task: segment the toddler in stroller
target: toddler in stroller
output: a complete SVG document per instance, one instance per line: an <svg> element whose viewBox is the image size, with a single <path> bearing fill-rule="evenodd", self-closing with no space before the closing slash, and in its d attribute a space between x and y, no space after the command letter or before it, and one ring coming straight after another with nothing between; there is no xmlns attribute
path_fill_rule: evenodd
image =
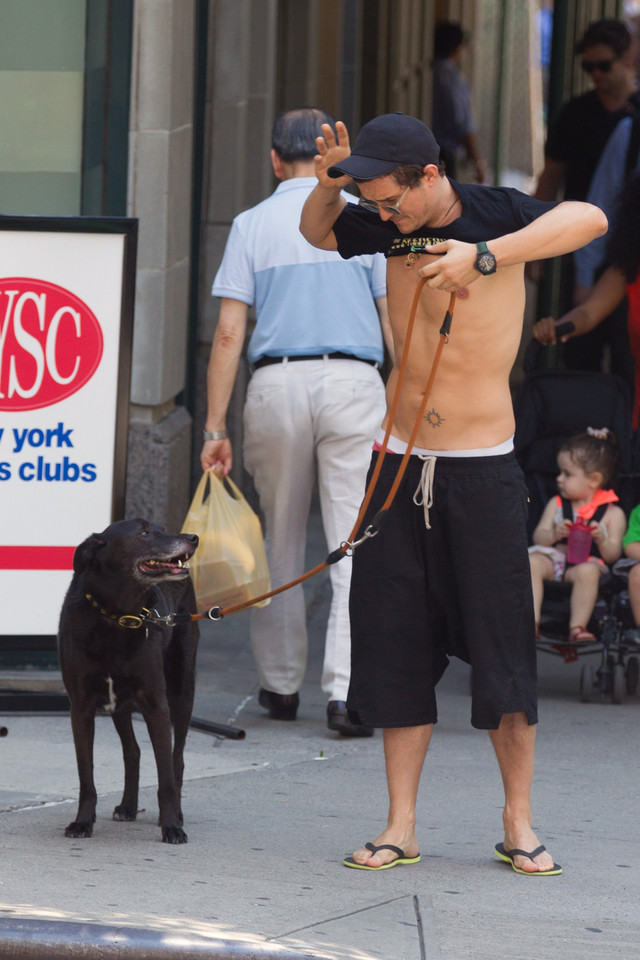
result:
<svg viewBox="0 0 640 960"><path fill-rule="evenodd" d="M609 486L615 474L619 458L618 441L608 428L596 429L589 427L586 431L567 440L560 448L557 458L559 472L557 478L559 495L549 500L533 533L533 545L529 549L538 641L545 581L559 581L571 584L568 643L596 643L596 637L587 628L597 600L601 576L607 572L607 565L615 563L622 554L622 540L626 527L625 513L617 504L618 497ZM587 532L587 548L583 556L572 555L572 529L580 526Z"/></svg>
<svg viewBox="0 0 640 960"><path fill-rule="evenodd" d="M589 424L606 424L620 443L620 471L615 481L615 487L626 513L638 500L640 456L635 456L632 440L630 400L626 384L614 374L572 370L534 370L528 374L519 391L516 403L516 421L515 450L524 474L529 496L529 531L530 543L547 504L557 490L557 454L567 438L584 432ZM580 700L609 698L615 703L622 703L626 694L634 694L638 680L638 651L626 643L625 625L630 615L624 579L607 572L598 577L598 598L590 624L578 619L574 625L584 625L597 639L598 643L568 642L571 583L545 581L541 620L541 638L536 645L539 652L561 658L567 665L582 660L580 675ZM617 566L629 561L619 560Z"/></svg>

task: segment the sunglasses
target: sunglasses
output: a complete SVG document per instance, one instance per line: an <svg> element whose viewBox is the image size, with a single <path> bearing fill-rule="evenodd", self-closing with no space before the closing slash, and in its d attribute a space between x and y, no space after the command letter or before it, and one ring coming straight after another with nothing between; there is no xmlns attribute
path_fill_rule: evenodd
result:
<svg viewBox="0 0 640 960"><path fill-rule="evenodd" d="M410 188L409 185L399 198L394 206L379 203L375 201L361 198L358 205L374 213L378 213L382 210L393 215L401 215L400 205L403 201Z"/></svg>
<svg viewBox="0 0 640 960"><path fill-rule="evenodd" d="M602 73L607 73L611 71L614 62L613 58L608 60L588 61L583 60L581 64L583 71L590 74L597 70Z"/></svg>

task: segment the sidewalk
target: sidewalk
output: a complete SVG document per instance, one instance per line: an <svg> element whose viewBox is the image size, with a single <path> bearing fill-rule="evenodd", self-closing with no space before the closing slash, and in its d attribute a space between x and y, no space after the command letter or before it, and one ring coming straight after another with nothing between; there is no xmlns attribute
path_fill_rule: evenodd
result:
<svg viewBox="0 0 640 960"><path fill-rule="evenodd" d="M468 668L453 662L439 688L440 717L421 789L418 832L423 856L421 864L374 873L344 869L341 857L377 834L384 824L386 801L381 738L349 741L328 732L319 681L322 639L329 598L328 578L322 574L307 585L310 638L310 664L297 723L272 722L256 702L257 680L248 644L249 613L202 625L195 716L244 729L244 740L220 739L192 730L187 743L183 805L189 844L177 847L161 844L157 825L156 776L144 722L135 722L143 757L139 819L134 823L114 823L110 813L120 798L122 771L119 742L109 718L97 717L95 759L99 804L93 839L81 841L64 839L63 828L76 815L77 779L69 716L4 714L0 722L9 732L1 741L0 825L4 866L0 887L0 958L64 956L290 958L362 960L501 960L514 957L553 960L640 960L640 841L638 832L640 699L635 696L622 705L578 703L579 667L540 654L541 715L534 796L534 827L566 872L558 878L522 878L492 856L493 844L500 839L502 793L496 762L487 736L469 727ZM309 562L315 565L325 552L317 516L310 531ZM49 951L27 952L29 938L49 936ZM91 953L87 945L101 941L103 953Z"/></svg>

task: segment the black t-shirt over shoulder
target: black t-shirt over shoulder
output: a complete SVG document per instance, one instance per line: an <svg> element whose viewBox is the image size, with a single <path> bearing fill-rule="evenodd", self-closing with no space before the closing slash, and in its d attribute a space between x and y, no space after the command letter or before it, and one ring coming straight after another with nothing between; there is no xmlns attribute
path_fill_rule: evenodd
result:
<svg viewBox="0 0 640 960"><path fill-rule="evenodd" d="M461 200L461 215L447 226L422 228L409 235L401 233L392 221L382 221L378 214L353 204L347 205L333 227L341 256L347 259L359 254L384 253L387 257L406 255L413 249L419 250L426 243L452 239L473 243L491 240L522 228L556 206L558 202L542 202L512 188L462 184L452 180L451 184Z"/></svg>

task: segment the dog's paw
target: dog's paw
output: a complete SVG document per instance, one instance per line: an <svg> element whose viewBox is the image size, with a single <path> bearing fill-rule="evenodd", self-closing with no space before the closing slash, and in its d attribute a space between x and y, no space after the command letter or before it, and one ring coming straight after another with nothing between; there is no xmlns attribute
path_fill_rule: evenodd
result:
<svg viewBox="0 0 640 960"><path fill-rule="evenodd" d="M166 843L175 844L183 844L188 842L188 837L185 831L180 827L172 827L162 826L162 841Z"/></svg>
<svg viewBox="0 0 640 960"><path fill-rule="evenodd" d="M137 809L132 810L125 805L117 805L113 811L113 819L117 821L132 821L136 820L137 814Z"/></svg>
<svg viewBox="0 0 640 960"><path fill-rule="evenodd" d="M64 832L65 837L76 839L90 838L92 836L93 826L93 822L86 822L76 821L69 824L66 828Z"/></svg>

